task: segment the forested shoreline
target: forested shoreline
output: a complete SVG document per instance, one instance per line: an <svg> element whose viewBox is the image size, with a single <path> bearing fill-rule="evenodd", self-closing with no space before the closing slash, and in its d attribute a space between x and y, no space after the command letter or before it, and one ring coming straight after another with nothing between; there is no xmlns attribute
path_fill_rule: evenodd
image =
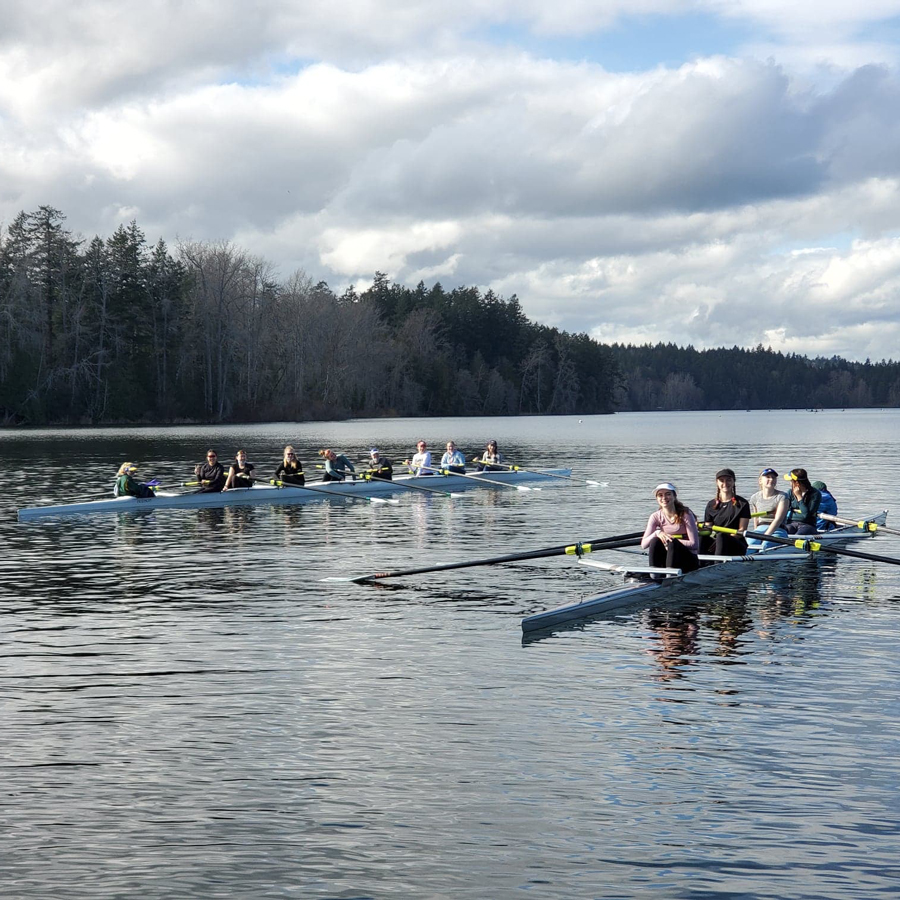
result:
<svg viewBox="0 0 900 900"><path fill-rule="evenodd" d="M863 364L780 354L763 348L699 351L667 344L640 347L601 344L584 334L572 334L527 320L515 295L507 299L472 287L402 286L377 273L369 290L337 293L301 272L280 280L270 263L227 242L182 242L172 251L162 239L151 247L135 221L107 237L83 241L66 229L64 213L47 206L19 215L0 235L0 421L8 425L270 421L376 416L592 414L617 410L900 405L900 363Z"/></svg>

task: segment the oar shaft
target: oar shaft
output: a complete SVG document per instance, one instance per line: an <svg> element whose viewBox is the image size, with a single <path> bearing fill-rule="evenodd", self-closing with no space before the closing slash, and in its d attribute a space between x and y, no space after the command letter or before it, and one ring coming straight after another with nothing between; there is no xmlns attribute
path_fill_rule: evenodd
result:
<svg viewBox="0 0 900 900"><path fill-rule="evenodd" d="M364 500L368 502L388 502L380 500L382 498L374 498L368 495L345 493L316 486L298 485L273 479L269 482L277 487L292 488L308 491L314 493L326 494L344 499L359 500Z"/></svg>
<svg viewBox="0 0 900 900"><path fill-rule="evenodd" d="M633 533L605 538L589 542L582 542L489 558L381 573L376 573L351 579L354 583L360 583L388 578L422 574L510 562L523 561L561 555L578 555L598 550L615 549L635 544L643 535L642 531Z"/></svg>
<svg viewBox="0 0 900 900"><path fill-rule="evenodd" d="M872 521L866 520L858 520L842 518L826 513L820 513L820 518L834 523L840 525L845 525L856 526L865 531L873 532L882 531L889 534L900 535L900 530L887 527Z"/></svg>
<svg viewBox="0 0 900 900"><path fill-rule="evenodd" d="M450 492L422 486L408 484L403 482L380 478L370 475L365 475L366 480L389 484L405 489L414 490L441 495L449 497L453 496Z"/></svg>
<svg viewBox="0 0 900 900"><path fill-rule="evenodd" d="M475 458L472 461L477 464L481 464L498 467L511 471L521 472L531 474L539 475L543 477L556 478L569 481L583 479L578 479L571 475L564 475L538 470L534 470L515 465L492 462L488 460Z"/></svg>
<svg viewBox="0 0 900 900"><path fill-rule="evenodd" d="M834 546L814 540L812 535L789 538L748 530L741 531L713 525L713 530L729 534L739 534L745 537L751 537L786 546L790 546L808 552L824 552L871 561L900 565L900 558L888 557Z"/></svg>

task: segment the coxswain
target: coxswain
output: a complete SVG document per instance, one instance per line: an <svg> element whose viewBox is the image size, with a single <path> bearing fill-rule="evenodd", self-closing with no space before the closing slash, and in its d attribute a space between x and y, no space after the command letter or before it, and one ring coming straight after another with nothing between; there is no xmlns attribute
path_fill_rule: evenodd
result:
<svg viewBox="0 0 900 900"><path fill-rule="evenodd" d="M378 448L372 447L369 452L369 461L368 466L365 472L365 477L382 480L392 480L393 470L392 462L389 459L381 457Z"/></svg>
<svg viewBox="0 0 900 900"><path fill-rule="evenodd" d="M822 498L821 492L810 484L806 470L802 468L794 468L783 477L789 482L791 487L789 516L786 528L788 534L808 535L816 533L816 523Z"/></svg>
<svg viewBox="0 0 900 900"><path fill-rule="evenodd" d="M665 482L658 485L653 492L659 507L649 518L640 546L648 552L650 565L659 568L676 568L686 573L699 568L698 554L700 541L696 518L692 511L678 500L676 487L672 483Z"/></svg>
<svg viewBox="0 0 900 900"><path fill-rule="evenodd" d="M226 480L226 474L222 465L218 460L217 450L209 449L206 455L206 461L195 466L194 473L201 486L196 493L213 492L221 492L225 486Z"/></svg>
<svg viewBox="0 0 900 900"><path fill-rule="evenodd" d="M446 451L442 456L440 464L441 471L445 470L455 474L465 474L465 457L453 441L449 441L446 445Z"/></svg>
<svg viewBox="0 0 900 900"><path fill-rule="evenodd" d="M294 449L290 444L284 448L282 461L275 472L275 479L287 485L294 485L303 486L305 482L302 465L296 455Z"/></svg>
<svg viewBox="0 0 900 900"><path fill-rule="evenodd" d="M706 507L704 517L704 527L716 526L743 531L749 527L750 519L750 507L747 500L736 494L736 480L734 471L728 467L716 472L716 497L709 501ZM747 543L743 535L732 535L714 531L711 535L701 537L701 552L721 556L746 555Z"/></svg>
<svg viewBox="0 0 900 900"><path fill-rule="evenodd" d="M776 489L778 474L773 468L766 467L762 470L758 478L759 491L753 494L749 501L751 516L754 522L753 531L760 536L748 537L748 545L752 548L768 549L775 546L774 542L762 542L762 535L774 535L778 537L787 537L787 533L783 526L789 509L789 500L787 494Z"/></svg>
<svg viewBox="0 0 900 900"><path fill-rule="evenodd" d="M347 477L355 478L355 467L349 458L343 454L336 454L332 449L321 449L318 454L324 459L324 468L323 481L342 481Z"/></svg>
<svg viewBox="0 0 900 900"><path fill-rule="evenodd" d="M431 455L424 440L419 440L416 445L417 451L410 460L405 461L409 468L409 472L416 477L423 476L429 476L434 474Z"/></svg>
<svg viewBox="0 0 900 900"><path fill-rule="evenodd" d="M130 462L125 462L119 467L114 488L114 496L132 496L138 498L151 498L155 496L153 490L149 485L136 481L132 476L137 470L137 466Z"/></svg>
<svg viewBox="0 0 900 900"><path fill-rule="evenodd" d="M224 490L247 488L252 487L253 483L252 473L254 466L247 462L247 455L245 450L242 449L237 451L234 461L231 463L225 485Z"/></svg>

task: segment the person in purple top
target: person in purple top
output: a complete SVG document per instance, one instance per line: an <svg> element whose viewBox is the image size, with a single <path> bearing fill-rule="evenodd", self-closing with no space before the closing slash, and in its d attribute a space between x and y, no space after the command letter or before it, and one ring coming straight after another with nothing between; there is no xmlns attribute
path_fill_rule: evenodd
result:
<svg viewBox="0 0 900 900"><path fill-rule="evenodd" d="M649 518L640 546L647 550L651 567L679 568L685 573L699 568L698 554L700 541L696 518L693 512L677 499L677 490L673 484L665 482L658 485L653 492L659 507Z"/></svg>

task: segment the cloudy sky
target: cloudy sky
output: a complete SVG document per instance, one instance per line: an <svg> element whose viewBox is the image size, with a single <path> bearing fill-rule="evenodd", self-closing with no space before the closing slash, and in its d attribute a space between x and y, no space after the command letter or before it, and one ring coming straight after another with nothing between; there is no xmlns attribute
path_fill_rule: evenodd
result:
<svg viewBox="0 0 900 900"><path fill-rule="evenodd" d="M229 240L272 261L285 278L298 268L339 291L351 283L364 288L378 269L397 281L475 285L518 297L530 318L608 341L672 341L699 347L764 344L786 352L900 360L900 0L519 0L77 0L3 0L0 30L0 225L45 203L63 210L73 231L88 238L135 219L150 239Z"/></svg>

